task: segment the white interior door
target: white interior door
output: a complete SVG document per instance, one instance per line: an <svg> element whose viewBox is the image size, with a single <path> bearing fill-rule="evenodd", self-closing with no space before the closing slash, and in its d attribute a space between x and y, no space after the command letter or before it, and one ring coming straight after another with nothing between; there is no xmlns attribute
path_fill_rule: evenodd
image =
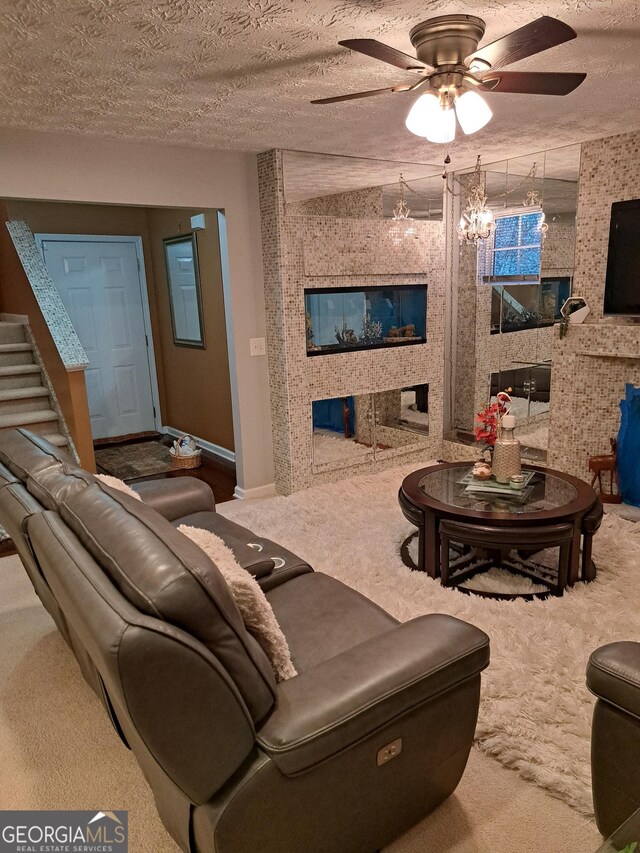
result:
<svg viewBox="0 0 640 853"><path fill-rule="evenodd" d="M138 259L134 241L95 238L81 241L45 238L41 243L45 264L61 297L89 359L85 374L93 438L112 437L155 430L153 399Z"/></svg>

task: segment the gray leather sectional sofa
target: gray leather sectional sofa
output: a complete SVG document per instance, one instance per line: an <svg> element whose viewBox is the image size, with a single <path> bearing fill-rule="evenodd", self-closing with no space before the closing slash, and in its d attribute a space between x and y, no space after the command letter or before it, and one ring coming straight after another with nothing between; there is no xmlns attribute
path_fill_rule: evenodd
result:
<svg viewBox="0 0 640 853"><path fill-rule="evenodd" d="M595 815L598 828L604 837L608 837L640 807L640 642L625 641L608 644L597 649L591 655L587 670L587 685L597 698L593 716L591 751L592 785Z"/></svg>
<svg viewBox="0 0 640 853"><path fill-rule="evenodd" d="M432 614L401 624L362 595L312 568L292 553L217 515L209 487L190 477L139 484L141 502L108 487L68 461L60 451L24 429L0 432L0 520L13 538L31 582L76 657L82 673L102 703L122 743L134 753L152 789L160 815L168 831L184 851L350 851L377 850L426 815L454 791L464 770L476 725L482 671L489 662L489 642L484 632L449 616ZM195 544L175 529L180 523L206 528L220 535L263 588L288 641L298 676L277 684L261 647L245 628L229 590L217 568Z"/></svg>

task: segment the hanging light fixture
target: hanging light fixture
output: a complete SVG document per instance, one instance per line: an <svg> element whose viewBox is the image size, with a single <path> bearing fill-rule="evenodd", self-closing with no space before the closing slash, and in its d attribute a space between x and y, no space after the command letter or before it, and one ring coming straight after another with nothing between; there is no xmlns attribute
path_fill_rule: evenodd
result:
<svg viewBox="0 0 640 853"><path fill-rule="evenodd" d="M401 172L399 179L399 193L396 205L393 210L392 220L396 223L391 227L390 231L391 237L395 245L400 245L408 237L415 236L416 232L415 226L408 224L414 222L413 218L409 215L411 212L404 198L404 191L406 183Z"/></svg>
<svg viewBox="0 0 640 853"><path fill-rule="evenodd" d="M402 173L400 173L399 180L399 194L396 205L393 210L393 220L398 221L405 221L412 220L412 217L409 215L411 211L405 201L404 196L404 190L405 182Z"/></svg>
<svg viewBox="0 0 640 853"><path fill-rule="evenodd" d="M481 169L481 158L478 154L476 165L467 188L467 199L466 206L462 213L457 230L460 241L469 244L475 244L488 238L495 228L493 213L486 205L486 197Z"/></svg>
<svg viewBox="0 0 640 853"><path fill-rule="evenodd" d="M464 133L468 135L475 133L487 124L492 116L492 111L484 100L477 92L469 90L462 92L456 89L446 89L438 94L431 92L420 96L411 107L405 122L407 128L413 133L435 143L448 143L454 141L456 129L456 116Z"/></svg>
<svg viewBox="0 0 640 853"><path fill-rule="evenodd" d="M531 186L523 201L523 206L530 208L539 208L540 212L539 228L541 235L541 242L546 239L547 232L549 227L545 220L545 214L542 208L542 198L535 187L535 181L537 165L534 162L529 174L531 181Z"/></svg>

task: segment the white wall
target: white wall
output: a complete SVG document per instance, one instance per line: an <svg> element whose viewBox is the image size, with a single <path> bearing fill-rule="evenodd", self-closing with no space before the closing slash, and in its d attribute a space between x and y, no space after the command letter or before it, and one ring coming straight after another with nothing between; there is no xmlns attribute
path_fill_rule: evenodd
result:
<svg viewBox="0 0 640 853"><path fill-rule="evenodd" d="M0 128L0 197L155 206L220 208L225 210L229 253L229 285L225 294L227 310L231 309L229 344L238 486L245 492L274 483L267 361L265 357L249 357L249 338L265 336L265 320L256 156L237 152L134 143Z"/></svg>

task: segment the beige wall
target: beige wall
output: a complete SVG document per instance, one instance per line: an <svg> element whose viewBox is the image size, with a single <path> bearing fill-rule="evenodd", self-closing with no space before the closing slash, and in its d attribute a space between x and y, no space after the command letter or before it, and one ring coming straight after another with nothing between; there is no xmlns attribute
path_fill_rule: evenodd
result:
<svg viewBox="0 0 640 853"><path fill-rule="evenodd" d="M234 445L224 303L216 210L205 211L207 229L196 233L206 348L202 349L174 345L162 238L172 237L189 230L190 217L203 210L147 209L150 244L155 283L155 300L159 321L164 370L165 406L163 423L198 436L226 449L233 450Z"/></svg>
<svg viewBox="0 0 640 853"><path fill-rule="evenodd" d="M231 309L226 318L229 345L234 437L239 489L244 493L266 489L273 483L273 463L267 361L265 357L250 357L249 338L266 336L256 161L255 156L238 152L183 148L161 144L153 145L7 129L0 129L0 160L3 166L0 176L0 197L150 206L189 207L201 209L216 208L224 210L227 234L228 257L223 258L225 306Z"/></svg>

